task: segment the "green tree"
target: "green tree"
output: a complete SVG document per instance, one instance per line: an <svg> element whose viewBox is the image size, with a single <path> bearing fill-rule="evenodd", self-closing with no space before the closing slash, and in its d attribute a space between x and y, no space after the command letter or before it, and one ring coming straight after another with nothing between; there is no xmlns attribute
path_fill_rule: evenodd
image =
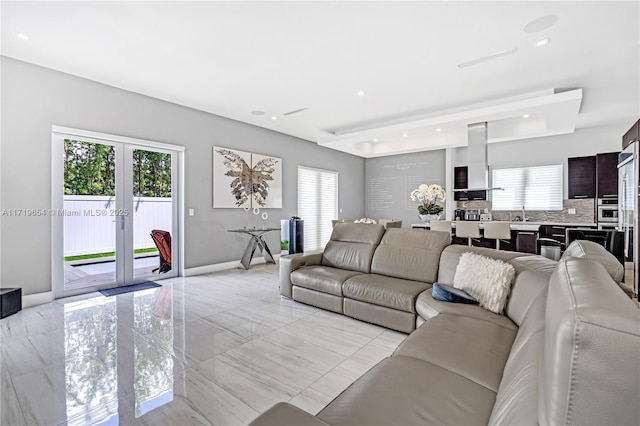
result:
<svg viewBox="0 0 640 426"><path fill-rule="evenodd" d="M72 195L102 195L111 196L115 195L115 150L113 146L65 139L64 184L65 194Z"/></svg>
<svg viewBox="0 0 640 426"><path fill-rule="evenodd" d="M82 141L65 139L64 144L65 153L64 164L64 189L66 195L90 195L115 196L115 150L113 146ZM134 196L160 197L171 197L171 154L141 150L134 150L133 155L134 185Z"/></svg>
<svg viewBox="0 0 640 426"><path fill-rule="evenodd" d="M171 154L141 150L134 150L133 156L134 168L134 196L163 197L171 197Z"/></svg>

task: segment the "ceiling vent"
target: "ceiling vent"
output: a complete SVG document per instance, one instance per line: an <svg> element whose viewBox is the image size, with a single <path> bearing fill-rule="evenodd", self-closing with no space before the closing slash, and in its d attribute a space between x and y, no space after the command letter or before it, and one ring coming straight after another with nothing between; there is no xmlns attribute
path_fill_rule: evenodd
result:
<svg viewBox="0 0 640 426"><path fill-rule="evenodd" d="M306 107L304 108L302 108L287 112L282 115L287 116L288 116L302 112L308 110L308 108Z"/></svg>

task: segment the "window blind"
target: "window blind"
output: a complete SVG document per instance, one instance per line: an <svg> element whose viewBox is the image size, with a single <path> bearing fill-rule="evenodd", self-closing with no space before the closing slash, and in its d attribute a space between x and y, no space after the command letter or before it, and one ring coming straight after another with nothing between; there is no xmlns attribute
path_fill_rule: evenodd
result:
<svg viewBox="0 0 640 426"><path fill-rule="evenodd" d="M504 188L504 191L497 190L492 193L492 210L520 210L524 207L528 210L563 210L563 184L562 179L563 173L561 164L555 165L537 166L513 168L493 169L492 174L492 186Z"/></svg>
<svg viewBox="0 0 640 426"><path fill-rule="evenodd" d="M304 251L323 249L330 238L332 231L332 220L338 218L338 172L299 166L298 171L298 215L304 222Z"/></svg>

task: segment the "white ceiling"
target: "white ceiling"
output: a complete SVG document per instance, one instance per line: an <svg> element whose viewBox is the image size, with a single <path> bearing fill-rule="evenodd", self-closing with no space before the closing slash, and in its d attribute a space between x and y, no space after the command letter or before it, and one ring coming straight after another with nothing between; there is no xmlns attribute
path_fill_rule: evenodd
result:
<svg viewBox="0 0 640 426"><path fill-rule="evenodd" d="M466 145L466 123L489 120L489 138L495 142L569 132L576 128L618 124L622 132L640 116L640 1L442 2L21 2L1 1L2 34L0 54L284 133L366 157ZM557 15L558 23L534 34L522 31L527 22L549 14ZM517 53L460 69L458 64L515 47ZM533 43L548 37L552 42L539 48ZM283 113L302 108L309 109L286 117ZM255 109L267 112L262 117L250 114ZM29 41L17 37L18 32L29 36ZM558 123L561 115L568 121Z"/></svg>

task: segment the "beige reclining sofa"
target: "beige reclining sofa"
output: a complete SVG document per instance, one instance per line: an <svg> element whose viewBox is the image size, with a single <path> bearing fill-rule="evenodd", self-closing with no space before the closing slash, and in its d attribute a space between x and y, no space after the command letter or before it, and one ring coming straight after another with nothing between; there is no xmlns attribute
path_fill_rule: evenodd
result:
<svg viewBox="0 0 640 426"><path fill-rule="evenodd" d="M382 225L340 223L335 226L330 240L323 253L282 257L280 261L280 294L299 301L407 333L415 330L416 318L415 303L419 294L430 288L437 276L440 253L452 241L449 233L417 231L409 229L391 228L386 231Z"/></svg>
<svg viewBox="0 0 640 426"><path fill-rule="evenodd" d="M407 331L409 317L413 314L419 327L409 335L392 356L380 362L350 386L315 416L286 403L279 403L256 419L251 425L463 425L488 424L517 425L638 425L640 421L637 399L640 391L640 312L637 305L617 286L625 272L617 260L597 244L581 241L573 242L559 262L534 256L461 246L447 246L448 240L432 231L390 229L379 236L373 228L345 228L333 234L326 261L322 255L292 257L281 266L292 278L282 277L282 292L302 301L368 320L373 317L349 306L353 302L367 303L366 309L389 314L376 323L388 323L393 328ZM452 283L460 256L467 250L507 261L515 267L516 276L503 316L478 306L443 302L432 299L430 282ZM388 246L386 262L378 257L375 269L362 261L369 249L373 260L382 245ZM344 249L342 260L352 258L351 269L340 269L333 242ZM295 271L312 270L316 281L295 276ZM383 272L403 272L405 278L391 275L385 286ZM394 248L409 253L408 259L391 252ZM375 289L368 292L357 286L367 282ZM320 284L325 276L331 284L324 287ZM420 260L415 251L421 250L426 257ZM399 263L413 272L394 267ZM429 249L415 243L421 240Z"/></svg>

